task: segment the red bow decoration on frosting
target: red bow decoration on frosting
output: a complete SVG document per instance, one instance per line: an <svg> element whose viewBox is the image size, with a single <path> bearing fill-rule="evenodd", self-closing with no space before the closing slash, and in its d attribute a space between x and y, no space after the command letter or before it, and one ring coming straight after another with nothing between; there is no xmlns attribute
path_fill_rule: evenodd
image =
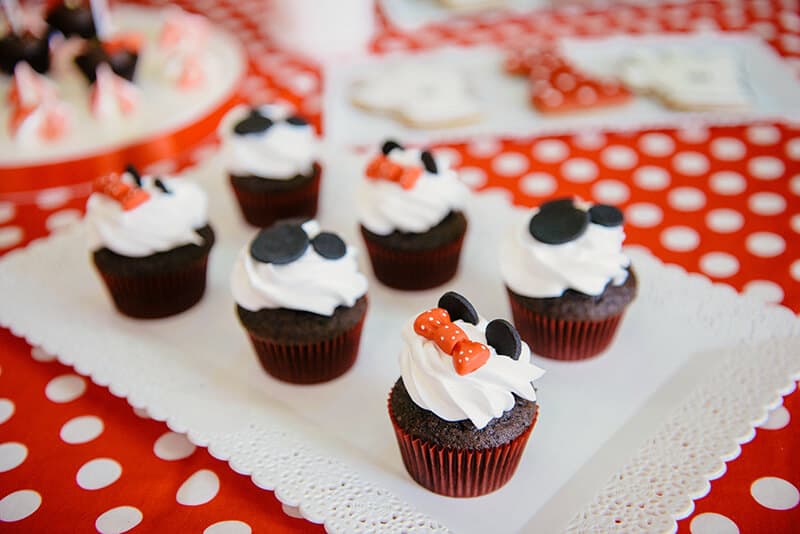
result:
<svg viewBox="0 0 800 534"><path fill-rule="evenodd" d="M373 179L382 179L398 183L402 188L407 190L413 188L422 173L422 168L415 166L404 166L393 161L384 155L379 155L372 160L367 167L366 172L366 176Z"/></svg>
<svg viewBox="0 0 800 534"><path fill-rule="evenodd" d="M110 197L119 202L125 211L131 210L145 202L150 198L150 194L143 189L131 185L123 181L121 176L117 173L113 173L108 175L99 177L93 182L93 192L101 193Z"/></svg>
<svg viewBox="0 0 800 534"><path fill-rule="evenodd" d="M456 371L459 375L465 375L473 372L480 368L488 361L490 354L488 347L481 343L470 340L465 332L451 321L449 314L444 308L435 308L419 314L414 323L414 331L419 335L434 342L439 348L453 357L453 364Z"/></svg>

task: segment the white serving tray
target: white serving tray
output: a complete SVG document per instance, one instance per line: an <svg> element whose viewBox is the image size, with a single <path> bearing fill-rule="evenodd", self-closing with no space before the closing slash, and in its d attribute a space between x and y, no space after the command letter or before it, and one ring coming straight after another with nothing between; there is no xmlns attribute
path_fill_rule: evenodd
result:
<svg viewBox="0 0 800 534"><path fill-rule="evenodd" d="M435 304L440 293L451 288L466 294L486 318L510 316L497 265L497 242L511 223L525 215L507 204L507 196L497 191L472 196L467 207L470 226L459 276L441 289L410 294L389 290L370 279L370 307L356 367L338 380L318 386L291 386L264 375L235 316L227 279L237 251L254 232L241 221L217 156L187 173L205 186L210 198L210 218L219 236L210 261L208 293L200 304L182 315L158 321L135 321L116 314L89 262L84 225L78 224L0 260L0 323L111 390L201 445L264 488L274 489L279 499L332 532L420 532L449 530L461 533L574 530L598 532L623 527L668 531L724 468L722 459L734 457L740 443L753 436L753 428L794 384L791 377L800 371L800 322L786 308L769 307L673 266L666 266L640 248L629 249L640 280L640 294L631 307L614 346L601 357L578 364L535 359L548 373L538 382L541 415L515 477L505 488L482 498L460 500L437 496L416 485L404 470L386 410L387 393L398 375L399 328L409 317ZM325 155L320 223L359 244L352 196L365 158L341 152Z"/></svg>
<svg viewBox="0 0 800 534"><path fill-rule="evenodd" d="M602 38L566 38L559 40L563 52L582 69L601 75L612 75L616 64L636 50L674 48L692 51L724 51L731 54L739 67L742 83L746 85L751 109L739 112L700 112L676 111L665 107L652 97L636 96L629 104L603 109L549 116L540 113L530 104L528 82L525 77L508 75L503 69L504 51L497 47L447 47L416 53L399 52L363 58L357 61L326 65L323 113L326 139L347 145L374 144L388 137L421 143L470 140L476 136L502 136L509 137L567 134L599 129L623 131L684 126L687 122L714 125L735 125L760 120L784 120L788 117L800 117L800 105L797 98L800 86L788 64L764 41L753 35L730 33L698 33L625 36ZM388 116L359 109L351 104L351 90L353 83L380 68L409 61L461 72L481 107L483 116L481 121L470 125L433 129L412 128Z"/></svg>

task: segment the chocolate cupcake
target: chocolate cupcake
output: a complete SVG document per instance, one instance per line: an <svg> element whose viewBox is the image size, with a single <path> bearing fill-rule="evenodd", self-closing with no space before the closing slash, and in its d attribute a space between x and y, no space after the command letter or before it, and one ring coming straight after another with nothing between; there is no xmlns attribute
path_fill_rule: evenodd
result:
<svg viewBox="0 0 800 534"><path fill-rule="evenodd" d="M599 354L610 345L626 309L637 293L637 282L628 257L621 250L624 236L622 211L613 206L600 204L592 205L565 198L545 203L528 216L522 226L514 230L504 242L501 257L501 270L510 299L514 321L521 335L530 345L536 354L560 360L579 360Z"/></svg>
<svg viewBox="0 0 800 534"><path fill-rule="evenodd" d="M223 141L223 147L229 179L245 219L254 226L265 227L281 219L297 217L308 219L316 216L321 174L321 168L316 159L316 141L313 128L303 118L290 114L283 106L266 105L255 108L236 107L221 122L219 133Z"/></svg>
<svg viewBox="0 0 800 534"><path fill-rule="evenodd" d="M357 250L347 245L336 234L321 231L315 219L302 223L290 220L279 222L261 231L240 252L232 273L231 283L237 314L265 371L283 381L300 384L307 384L328 381L346 372L355 362L358 352L362 327L367 308L367 280L357 267Z"/></svg>
<svg viewBox="0 0 800 534"><path fill-rule="evenodd" d="M46 16L46 22L53 28L62 34L66 37L77 36L86 39L96 38L96 32L93 15L90 6L76 2L62 2L52 7L48 12Z"/></svg>
<svg viewBox="0 0 800 534"><path fill-rule="evenodd" d="M10 31L0 39L0 69L7 74L12 75L18 62L27 62L33 69L41 74L46 73L50 67L50 54L48 38L46 36L40 37L28 32L17 34Z"/></svg>
<svg viewBox="0 0 800 534"><path fill-rule="evenodd" d="M177 314L193 306L202 298L206 285L207 260L215 239L214 233L207 220L207 203L205 193L195 184L187 180L139 176L133 168L123 174L106 176L95 181L94 192L88 200L86 217L89 231L89 244L94 265L103 279L117 309L125 315L137 318L158 318Z"/></svg>
<svg viewBox="0 0 800 534"><path fill-rule="evenodd" d="M404 345L400 355L401 378L396 382L389 396L388 409L405 467L414 480L433 492L454 497L474 497L495 491L507 483L515 471L538 416L538 405L532 381L542 376L544 371L531 363L531 352L512 325L503 319L488 321L479 316L467 299L450 291L439 298L438 307L420 314L405 325L402 331Z"/></svg>
<svg viewBox="0 0 800 534"><path fill-rule="evenodd" d="M358 195L360 229L366 244L375 276L389 287L406 290L418 290L432 288L443 284L455 276L468 221L461 209L468 193L467 189L444 159L434 157L429 150L406 149L392 141L386 141L382 148L382 154L371 160L366 170L366 178L361 184Z"/></svg>

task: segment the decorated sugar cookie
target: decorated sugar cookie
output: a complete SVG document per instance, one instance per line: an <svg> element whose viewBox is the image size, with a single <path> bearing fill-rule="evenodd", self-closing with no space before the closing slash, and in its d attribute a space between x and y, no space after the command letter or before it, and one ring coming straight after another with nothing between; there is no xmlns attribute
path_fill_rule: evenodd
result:
<svg viewBox="0 0 800 534"><path fill-rule="evenodd" d="M445 128L473 123L481 119L480 103L470 90L466 80L459 71L408 62L385 68L355 83L352 89L352 102L357 106L369 111L389 115L409 126L419 128Z"/></svg>
<svg viewBox="0 0 800 534"><path fill-rule="evenodd" d="M641 51L625 59L618 67L624 82L641 93L655 95L668 107L681 110L697 111L724 110L743 110L749 108L750 102L738 63L730 54L720 52L700 53L675 49L659 52Z"/></svg>
<svg viewBox="0 0 800 534"><path fill-rule="evenodd" d="M538 111L544 113L560 113L598 109L626 104L632 99L632 93L617 80L600 78L584 72L575 66L553 45L538 45L518 48L510 51L503 66L509 73L529 76L531 102Z"/></svg>

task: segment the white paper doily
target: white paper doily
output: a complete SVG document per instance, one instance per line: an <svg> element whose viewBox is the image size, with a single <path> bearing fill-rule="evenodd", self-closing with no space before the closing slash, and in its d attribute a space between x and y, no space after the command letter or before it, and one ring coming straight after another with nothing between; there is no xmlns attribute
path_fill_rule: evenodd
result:
<svg viewBox="0 0 800 534"><path fill-rule="evenodd" d="M673 48L692 50L724 50L732 55L740 67L742 79L747 86L752 109L740 112L685 112L668 109L653 98L638 96L628 105L588 112L549 116L538 113L530 103L526 77L508 75L502 68L504 52L497 47L447 47L419 53L393 53L382 56L372 56L347 64L331 64L326 67L323 112L327 140L347 145L375 144L387 138L395 138L417 143L468 140L478 136L499 136L510 137L569 134L589 129L623 131L684 126L687 122L714 125L735 125L761 120L777 121L800 115L800 106L796 96L800 91L800 86L788 64L770 47L757 37L745 34L725 33L703 33L580 39L566 38L561 40L562 50L578 65L597 74L611 74L615 64L635 50ZM351 90L354 82L365 78L366 74L391 64L401 64L409 61L460 72L481 105L483 119L473 125L434 129L419 129L406 126L391 117L359 109L351 104Z"/></svg>
<svg viewBox="0 0 800 534"><path fill-rule="evenodd" d="M134 321L115 314L84 249L85 228L80 224L0 259L0 323L122 397L228 462L238 472L251 475L256 485L273 490L281 501L333 532L515 532L523 529L541 532L670 530L707 485L776 400L793 386L792 375L800 372L800 322L785 308L766 306L704 278L661 263L643 250L630 249L642 285L612 349L600 358L580 363L535 361L549 371L538 383L542 414L517 472L509 484L494 494L466 501L436 496L413 483L404 470L386 411L387 392L398 375L399 324L436 300L444 289L405 294L371 284L370 305L358 362L348 374L328 384L304 387L279 383L262 373L235 316L227 278L237 251L254 232L242 224L217 157L189 173L209 191L211 221L219 235L210 262L208 293L200 304L182 315L159 321ZM494 256L498 238L522 212L508 207L506 194L491 192L473 196L467 208L471 222L459 276L445 288L464 292L487 318L510 316ZM324 160L321 223L354 243L360 243L351 204L364 158L339 153Z"/></svg>

